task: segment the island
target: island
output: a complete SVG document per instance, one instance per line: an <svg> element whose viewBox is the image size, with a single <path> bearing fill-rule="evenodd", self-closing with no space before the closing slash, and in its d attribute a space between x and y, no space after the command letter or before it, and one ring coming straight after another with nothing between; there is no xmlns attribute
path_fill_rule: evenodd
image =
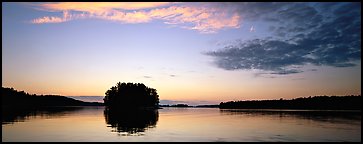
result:
<svg viewBox="0 0 363 144"><path fill-rule="evenodd" d="M108 109L125 110L146 109L158 109L159 107L159 96L156 90L156 89L145 86L143 83L124 83L119 82L115 85L117 86L113 86L108 90L107 90L105 94L104 103L107 108Z"/></svg>

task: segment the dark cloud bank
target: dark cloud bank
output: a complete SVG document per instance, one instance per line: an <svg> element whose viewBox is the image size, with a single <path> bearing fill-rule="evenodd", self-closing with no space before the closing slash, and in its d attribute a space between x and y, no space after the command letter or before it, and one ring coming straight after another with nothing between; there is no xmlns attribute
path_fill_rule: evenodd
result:
<svg viewBox="0 0 363 144"><path fill-rule="evenodd" d="M215 64L220 68L227 70L235 70L239 69L243 70L256 69L265 71L271 74L283 75L304 72L300 69L302 65L311 64L318 66L350 67L355 66L357 61L361 60L361 3L247 3L248 4L230 5L247 20L254 21L259 20L271 23L269 30L275 36L238 42L227 46L217 51L207 52L203 54L215 57Z"/></svg>

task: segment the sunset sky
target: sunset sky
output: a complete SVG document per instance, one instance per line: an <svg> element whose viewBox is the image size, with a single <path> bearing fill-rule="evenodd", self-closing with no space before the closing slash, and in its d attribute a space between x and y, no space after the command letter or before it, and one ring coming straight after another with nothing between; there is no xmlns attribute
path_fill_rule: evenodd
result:
<svg viewBox="0 0 363 144"><path fill-rule="evenodd" d="M293 98L314 95L356 95L361 93L361 3L235 3L170 3L166 2L150 3L134 3L130 2L118 3L3 3L2 2L2 86L37 94L58 94L68 96L103 96L107 90L118 82L127 82L142 83L157 90L161 100L188 101L203 103L218 103L222 101L239 100Z"/></svg>

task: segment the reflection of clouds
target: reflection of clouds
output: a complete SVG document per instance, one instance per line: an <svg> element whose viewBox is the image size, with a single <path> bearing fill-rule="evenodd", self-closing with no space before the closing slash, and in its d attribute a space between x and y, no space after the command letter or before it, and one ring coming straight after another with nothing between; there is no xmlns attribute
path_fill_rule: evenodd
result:
<svg viewBox="0 0 363 144"><path fill-rule="evenodd" d="M158 120L159 115L158 114L158 110L116 110L108 108L105 108L104 113L105 118L106 122L109 126L113 128L112 132L118 132L120 135L125 136L130 136L137 135L135 136L143 135L146 129L153 128L155 127Z"/></svg>
<svg viewBox="0 0 363 144"><path fill-rule="evenodd" d="M315 7L304 3L284 3L283 5L275 4L251 4L250 12L246 11L245 18L248 19L253 16L259 19L279 26L270 26L270 30L275 38L262 38L232 43L220 50L204 53L215 58L215 64L220 68L227 70L238 70L236 69L247 70L254 69L266 71L270 74L281 75L299 73L303 72L300 67L309 63L318 66L348 67L357 66L356 62L361 59L361 23L360 14L361 8L359 3L336 3L325 9L328 5L319 3ZM267 9L263 9L267 5L274 6ZM263 11L268 15L261 15Z"/></svg>

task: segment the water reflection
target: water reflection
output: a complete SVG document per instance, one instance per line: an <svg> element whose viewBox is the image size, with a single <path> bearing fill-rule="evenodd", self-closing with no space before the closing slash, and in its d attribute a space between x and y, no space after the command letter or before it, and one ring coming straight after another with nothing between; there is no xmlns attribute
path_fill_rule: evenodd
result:
<svg viewBox="0 0 363 144"><path fill-rule="evenodd" d="M295 118L312 120L321 122L338 123L344 123L348 120L353 122L355 121L360 123L361 119L361 112L359 111L339 111L333 110L335 111L317 110L286 110L264 109L220 109L220 113L223 115L237 115L253 117L254 116L258 117L262 116L266 116L282 118L282 117L287 118Z"/></svg>
<svg viewBox="0 0 363 144"><path fill-rule="evenodd" d="M105 110L105 107L59 107L59 108L34 111L30 113L21 110L18 115L14 114L10 116L3 113L2 121L19 121L19 118L26 119L26 122L13 122L13 124L8 124L2 125L2 141L51 141L55 142L64 141L122 141L126 142L139 141L174 141L178 142L223 141L246 142L261 141L319 141L323 142L338 141L361 141L361 129L360 112L328 112L318 111L314 112L310 111L248 110L222 110L215 108L166 108L154 111L138 111L134 112L126 111L115 111Z"/></svg>
<svg viewBox="0 0 363 144"><path fill-rule="evenodd" d="M83 107L45 107L33 108L29 108L21 107L23 108L17 107L2 107L2 125L7 124L12 124L16 122L23 122L33 117L40 116L38 117L45 118L50 118L50 117L54 118L62 116L68 114L68 113L77 111L83 109Z"/></svg>
<svg viewBox="0 0 363 144"><path fill-rule="evenodd" d="M118 132L120 135L125 136L137 136L144 135L145 130L156 127L157 122L159 117L158 110L131 110L133 111L127 110L117 110L106 108L105 107L104 114L106 122L110 127L114 128L113 132Z"/></svg>

